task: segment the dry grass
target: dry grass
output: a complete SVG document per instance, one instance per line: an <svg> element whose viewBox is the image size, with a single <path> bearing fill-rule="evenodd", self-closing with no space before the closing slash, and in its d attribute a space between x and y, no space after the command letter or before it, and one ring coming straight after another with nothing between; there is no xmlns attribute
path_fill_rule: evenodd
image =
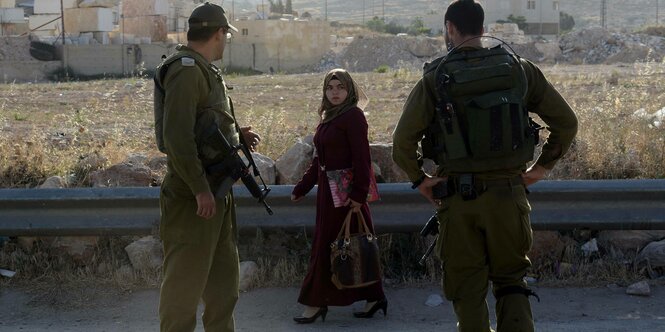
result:
<svg viewBox="0 0 665 332"><path fill-rule="evenodd" d="M152 81L143 78L79 82L0 85L0 187L34 187L50 176L56 175L73 177L74 185L84 183L86 170L77 163L90 154L102 156L109 165L123 161L131 154L158 155L153 138ZM648 120L632 115L640 109L649 115L665 107L665 63L649 63L621 66L550 66L542 69L574 108L580 120L580 131L573 148L550 177L561 179L665 178L665 124L657 127ZM264 137L259 152L276 160L299 137L313 133L317 124L316 110L320 102L322 74L260 76L228 76L227 81L235 87L232 91L239 123L250 124ZM16 282L41 280L50 283L92 279L121 287L158 286L159 271L132 273L122 269L128 260L122 251L124 240L108 239L98 247L92 263L81 265L38 246L29 253L6 244L0 252L0 266L19 271L21 276L14 281L0 280L0 285ZM242 258L256 260L261 268L258 285L297 285L305 274L308 257L309 240L304 234L295 236L259 234L241 245ZM371 143L389 142L403 103L421 73L403 70L382 73L353 73L372 100L367 109ZM381 238L387 278L397 282L415 283L439 280L440 274L436 261L431 259L426 267L418 267L417 262L426 247L425 241L412 235L394 234ZM595 260L585 259L578 255L571 263L575 268L571 275L562 275L558 260L538 262L532 271L542 279L557 284L622 280L627 282L640 275L626 262L631 259L608 256ZM261 255L266 252L275 252L273 256Z"/></svg>
<svg viewBox="0 0 665 332"><path fill-rule="evenodd" d="M87 155L100 154L112 164L122 161L130 154L141 153L149 156L158 155L153 138L152 83L149 79L134 78L130 79L61 83L23 84L0 84L0 187L32 187L49 176L77 174L76 163ZM656 128L646 120L632 115L641 108L648 115L665 107L665 64L649 63L622 66L569 66L557 65L544 68L545 73L575 109L580 119L580 131L573 150L552 176L556 178L581 179L626 178L661 178L665 176L665 125ZM299 137L312 134L317 124L316 109L320 102L322 74L228 77L228 82L235 86L232 92L239 123L252 125L264 138L259 152L276 160ZM400 115L402 105L411 88L421 75L416 72L400 70L384 73L354 73L355 77L364 88L372 100L367 109L371 143L390 142L393 129Z"/></svg>

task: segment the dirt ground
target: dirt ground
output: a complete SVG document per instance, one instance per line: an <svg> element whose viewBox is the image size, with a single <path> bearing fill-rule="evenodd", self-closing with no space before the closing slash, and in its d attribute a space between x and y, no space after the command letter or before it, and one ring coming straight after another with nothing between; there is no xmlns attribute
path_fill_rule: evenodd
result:
<svg viewBox="0 0 665 332"><path fill-rule="evenodd" d="M387 288L386 292L389 303L387 316L380 315L368 320L352 318L352 311L362 307L362 302L350 307L331 307L325 322L318 321L310 325L297 325L290 319L301 312L301 307L296 302L298 288L264 288L242 293L236 309L236 331L368 331L455 331L455 318L450 304L446 302L436 308L424 305L429 295L441 293L436 284L419 288ZM81 290L76 294L69 293L59 300L46 300L38 294L15 288L0 289L0 331L73 331L77 332L126 331L158 331L158 289L152 289L130 292L121 292L110 290ZM662 283L652 287L652 295L648 297L628 296L623 287L583 288L535 288L542 302L532 301L537 330L562 332L585 331L665 331L665 288ZM197 331L203 331L199 318Z"/></svg>

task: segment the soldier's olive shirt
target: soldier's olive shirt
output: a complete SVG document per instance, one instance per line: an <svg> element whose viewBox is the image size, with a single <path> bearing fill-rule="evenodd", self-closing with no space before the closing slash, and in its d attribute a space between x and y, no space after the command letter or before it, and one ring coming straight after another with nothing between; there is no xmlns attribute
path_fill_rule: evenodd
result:
<svg viewBox="0 0 665 332"><path fill-rule="evenodd" d="M229 102L225 85L220 73L202 55L183 45L178 45L177 52L186 52L186 56L170 64L163 81L165 93L164 102L163 136L168 158L167 168L169 172L174 172L189 186L193 194L204 192L211 190L200 158L200 146L197 150L196 131L197 121L204 121L217 124L222 132L232 144L237 144L238 135L235 131L234 121L230 111ZM199 66L195 62L199 62L205 66ZM207 73L203 72L203 68L208 69Z"/></svg>
<svg viewBox="0 0 665 332"><path fill-rule="evenodd" d="M550 133L542 148L542 152L535 163L548 169L553 168L556 163L568 150L577 132L577 119L573 111L566 101L549 82L537 66L525 59L521 59L522 65L525 71L528 83L528 89L526 99L526 106L529 112L536 113L545 123ZM441 59L437 59L432 63L425 65L424 74L412 90L403 108L402 114L393 134L393 159L399 167L405 171L411 181L415 182L423 177L424 173L419 164L418 144L435 115L436 91L435 69ZM480 173L478 177L486 179L510 177L520 174L527 168L525 164L521 169L494 170ZM440 165L436 175L442 176L448 174L445 165Z"/></svg>

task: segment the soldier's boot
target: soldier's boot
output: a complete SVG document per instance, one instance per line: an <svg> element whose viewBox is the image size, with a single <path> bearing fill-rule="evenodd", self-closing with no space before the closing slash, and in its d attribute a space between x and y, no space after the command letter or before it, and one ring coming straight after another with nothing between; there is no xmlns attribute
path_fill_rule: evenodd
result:
<svg viewBox="0 0 665 332"><path fill-rule="evenodd" d="M530 332L534 331L534 325L530 303L527 295L518 293L512 293L500 297L497 301L496 305L497 327L497 332Z"/></svg>

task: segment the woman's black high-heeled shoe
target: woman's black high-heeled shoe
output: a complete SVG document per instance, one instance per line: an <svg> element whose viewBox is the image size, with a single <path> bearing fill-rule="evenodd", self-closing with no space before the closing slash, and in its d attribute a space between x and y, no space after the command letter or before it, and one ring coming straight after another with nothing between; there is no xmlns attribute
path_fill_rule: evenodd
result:
<svg viewBox="0 0 665 332"><path fill-rule="evenodd" d="M320 307L318 311L312 316L311 317L299 316L293 318L294 321L300 324L306 324L313 323L320 315L322 319L322 322L324 322L328 311L328 307Z"/></svg>
<svg viewBox="0 0 665 332"><path fill-rule="evenodd" d="M372 318L375 313L380 309L383 311L384 316L388 315L387 314L387 305L388 303L386 299L382 299L384 300L378 301L367 311L359 312L355 312L353 313L354 317L359 318Z"/></svg>

